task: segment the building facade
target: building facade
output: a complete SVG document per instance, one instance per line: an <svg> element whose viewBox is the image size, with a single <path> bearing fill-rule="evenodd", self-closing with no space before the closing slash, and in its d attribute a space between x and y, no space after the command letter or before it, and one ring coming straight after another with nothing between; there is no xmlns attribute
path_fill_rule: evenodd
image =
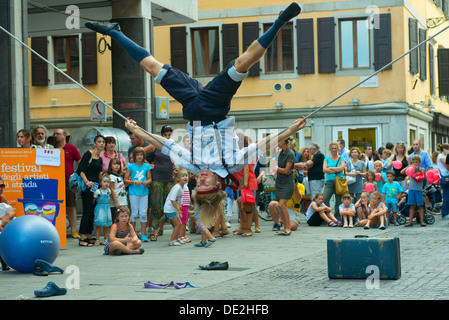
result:
<svg viewBox="0 0 449 320"><path fill-rule="evenodd" d="M250 70L250 76L242 84L231 104L231 114L237 117L237 127L258 136L258 132L285 128L296 118L307 115L336 98L421 42L447 26L448 1L325 1L309 0L302 3L304 11L283 29L260 62ZM446 118L449 114L447 83L446 51L449 45L449 31L436 37L315 114L308 122L309 127L296 136L300 147L314 141L326 149L329 142L344 138L348 147L358 146L363 152L366 143L378 148L389 142L404 142L409 147L414 139L420 139L426 149L434 150L438 142L448 142ZM240 54L267 29L289 1L269 1L262 8L259 1L199 1L198 22L188 24L155 28L155 55L159 60L170 63L205 84L233 59ZM179 103L170 99L170 123L184 126ZM160 87L156 87L156 96L163 96L167 93ZM439 17L442 24L434 28L430 27Z"/></svg>
<svg viewBox="0 0 449 320"><path fill-rule="evenodd" d="M237 117L236 127L257 139L267 133L285 128L296 118L307 115L331 101L330 105L316 113L308 121L308 126L296 136L299 148L315 141L326 151L329 142L342 138L347 141L347 147L357 146L363 151L366 143L378 148L389 142L403 142L409 147L414 139L420 139L426 149L435 150L437 143L449 141L449 106L447 98L449 94L449 31L442 33L349 92L345 92L418 44L449 25L448 21L448 0L343 0L337 1L303 0L303 13L284 27L259 63L253 67L232 101L230 114ZM170 14L163 23L156 19L154 13L147 15L152 22L149 27L140 27L134 32L124 20L125 34L129 31L145 44L159 61L173 65L203 83L209 81L242 52L270 26L289 0L248 0L243 3L236 0L198 0L196 14L183 14L189 18L169 21ZM30 20L33 13L29 13L30 25L34 28L30 35L30 44L47 50L47 56L58 63L59 55L63 56L61 66L71 72L77 72L84 85L118 110L140 119L143 113L155 122L144 125L155 132L165 123L184 130L187 121L182 118L181 105L170 97L164 89L142 74L137 78L129 78L126 72L133 62L120 67L120 63L128 57L119 53L114 59L114 45L109 38L84 32L68 32L50 33ZM30 55L29 61L30 79L30 124L43 123L49 127L64 126L71 129L90 123L91 96L69 83L56 83L62 80L51 70L43 71L43 85L32 84L38 77L39 67ZM156 98L168 97L169 119L155 119ZM130 92L140 80L150 93L141 101L138 92L129 97L114 88L114 84ZM119 17L110 6L96 16L106 20ZM66 64L72 57L72 51L78 54L79 67ZM132 114L133 108L142 104L147 105L140 114ZM89 73L95 59L96 83L90 83L93 73ZM109 120L101 125L115 125L108 110ZM106 42L112 45L112 51L107 49Z"/></svg>

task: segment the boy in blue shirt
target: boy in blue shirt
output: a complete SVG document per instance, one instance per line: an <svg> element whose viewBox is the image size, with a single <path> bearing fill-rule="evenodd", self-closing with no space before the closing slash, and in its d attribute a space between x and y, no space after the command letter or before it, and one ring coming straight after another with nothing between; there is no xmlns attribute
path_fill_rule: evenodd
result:
<svg viewBox="0 0 449 320"><path fill-rule="evenodd" d="M404 191L398 182L394 180L395 175L394 171L390 170L386 174L388 182L383 185L382 192L383 196L383 200L386 205L387 209L387 218L390 218L391 213L393 213L394 221L394 225L397 226L400 224L397 221L397 214L399 210L398 205L399 200L403 191Z"/></svg>

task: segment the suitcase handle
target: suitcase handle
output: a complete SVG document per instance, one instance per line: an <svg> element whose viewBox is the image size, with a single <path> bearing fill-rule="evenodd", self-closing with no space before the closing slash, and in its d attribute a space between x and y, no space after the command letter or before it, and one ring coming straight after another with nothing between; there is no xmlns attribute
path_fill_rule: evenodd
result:
<svg viewBox="0 0 449 320"><path fill-rule="evenodd" d="M370 236L366 235L356 235L353 237L358 238L367 238Z"/></svg>

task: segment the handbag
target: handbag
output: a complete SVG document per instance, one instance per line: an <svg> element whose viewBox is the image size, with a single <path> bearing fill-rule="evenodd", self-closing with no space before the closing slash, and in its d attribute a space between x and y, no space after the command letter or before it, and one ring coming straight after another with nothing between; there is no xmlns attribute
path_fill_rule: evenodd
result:
<svg viewBox="0 0 449 320"><path fill-rule="evenodd" d="M348 185L352 184L356 182L356 176L346 176L347 183ZM355 173L356 171L352 163L351 162L350 160L349 162L349 167L351 168L349 172L351 173Z"/></svg>
<svg viewBox="0 0 449 320"><path fill-rule="evenodd" d="M336 175L335 184L336 194L339 195L343 195L349 192L346 176L345 176L342 178L339 177L337 173ZM338 166L339 160L340 162L341 156L338 161L336 166Z"/></svg>
<svg viewBox="0 0 449 320"><path fill-rule="evenodd" d="M256 202L254 195L252 191L248 189L242 189L241 191L242 199L242 203L245 204L255 204Z"/></svg>
<svg viewBox="0 0 449 320"><path fill-rule="evenodd" d="M264 175L262 178L263 191L266 192L275 192L275 178L271 175Z"/></svg>

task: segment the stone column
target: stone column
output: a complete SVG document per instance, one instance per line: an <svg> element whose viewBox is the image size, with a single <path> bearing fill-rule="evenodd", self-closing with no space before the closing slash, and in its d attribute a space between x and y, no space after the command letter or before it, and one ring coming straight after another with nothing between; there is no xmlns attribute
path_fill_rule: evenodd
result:
<svg viewBox="0 0 449 320"><path fill-rule="evenodd" d="M29 108L28 79L28 52L26 48L3 31L0 31L0 116L0 148L13 147L17 147L16 137L17 131L23 128L29 128ZM27 0L11 0L9 1L0 1L0 25L26 44L27 42Z"/></svg>
<svg viewBox="0 0 449 320"><path fill-rule="evenodd" d="M112 40L112 77L113 99L113 108L125 116L136 120L138 125L150 132L153 127L154 82L151 76L143 70L137 62L116 42ZM152 38L151 2L143 0L118 0L112 2L112 21L119 22L122 30L127 36L141 46L145 47L152 53L152 46L153 42ZM113 120L113 127L124 129L124 120L114 113Z"/></svg>

